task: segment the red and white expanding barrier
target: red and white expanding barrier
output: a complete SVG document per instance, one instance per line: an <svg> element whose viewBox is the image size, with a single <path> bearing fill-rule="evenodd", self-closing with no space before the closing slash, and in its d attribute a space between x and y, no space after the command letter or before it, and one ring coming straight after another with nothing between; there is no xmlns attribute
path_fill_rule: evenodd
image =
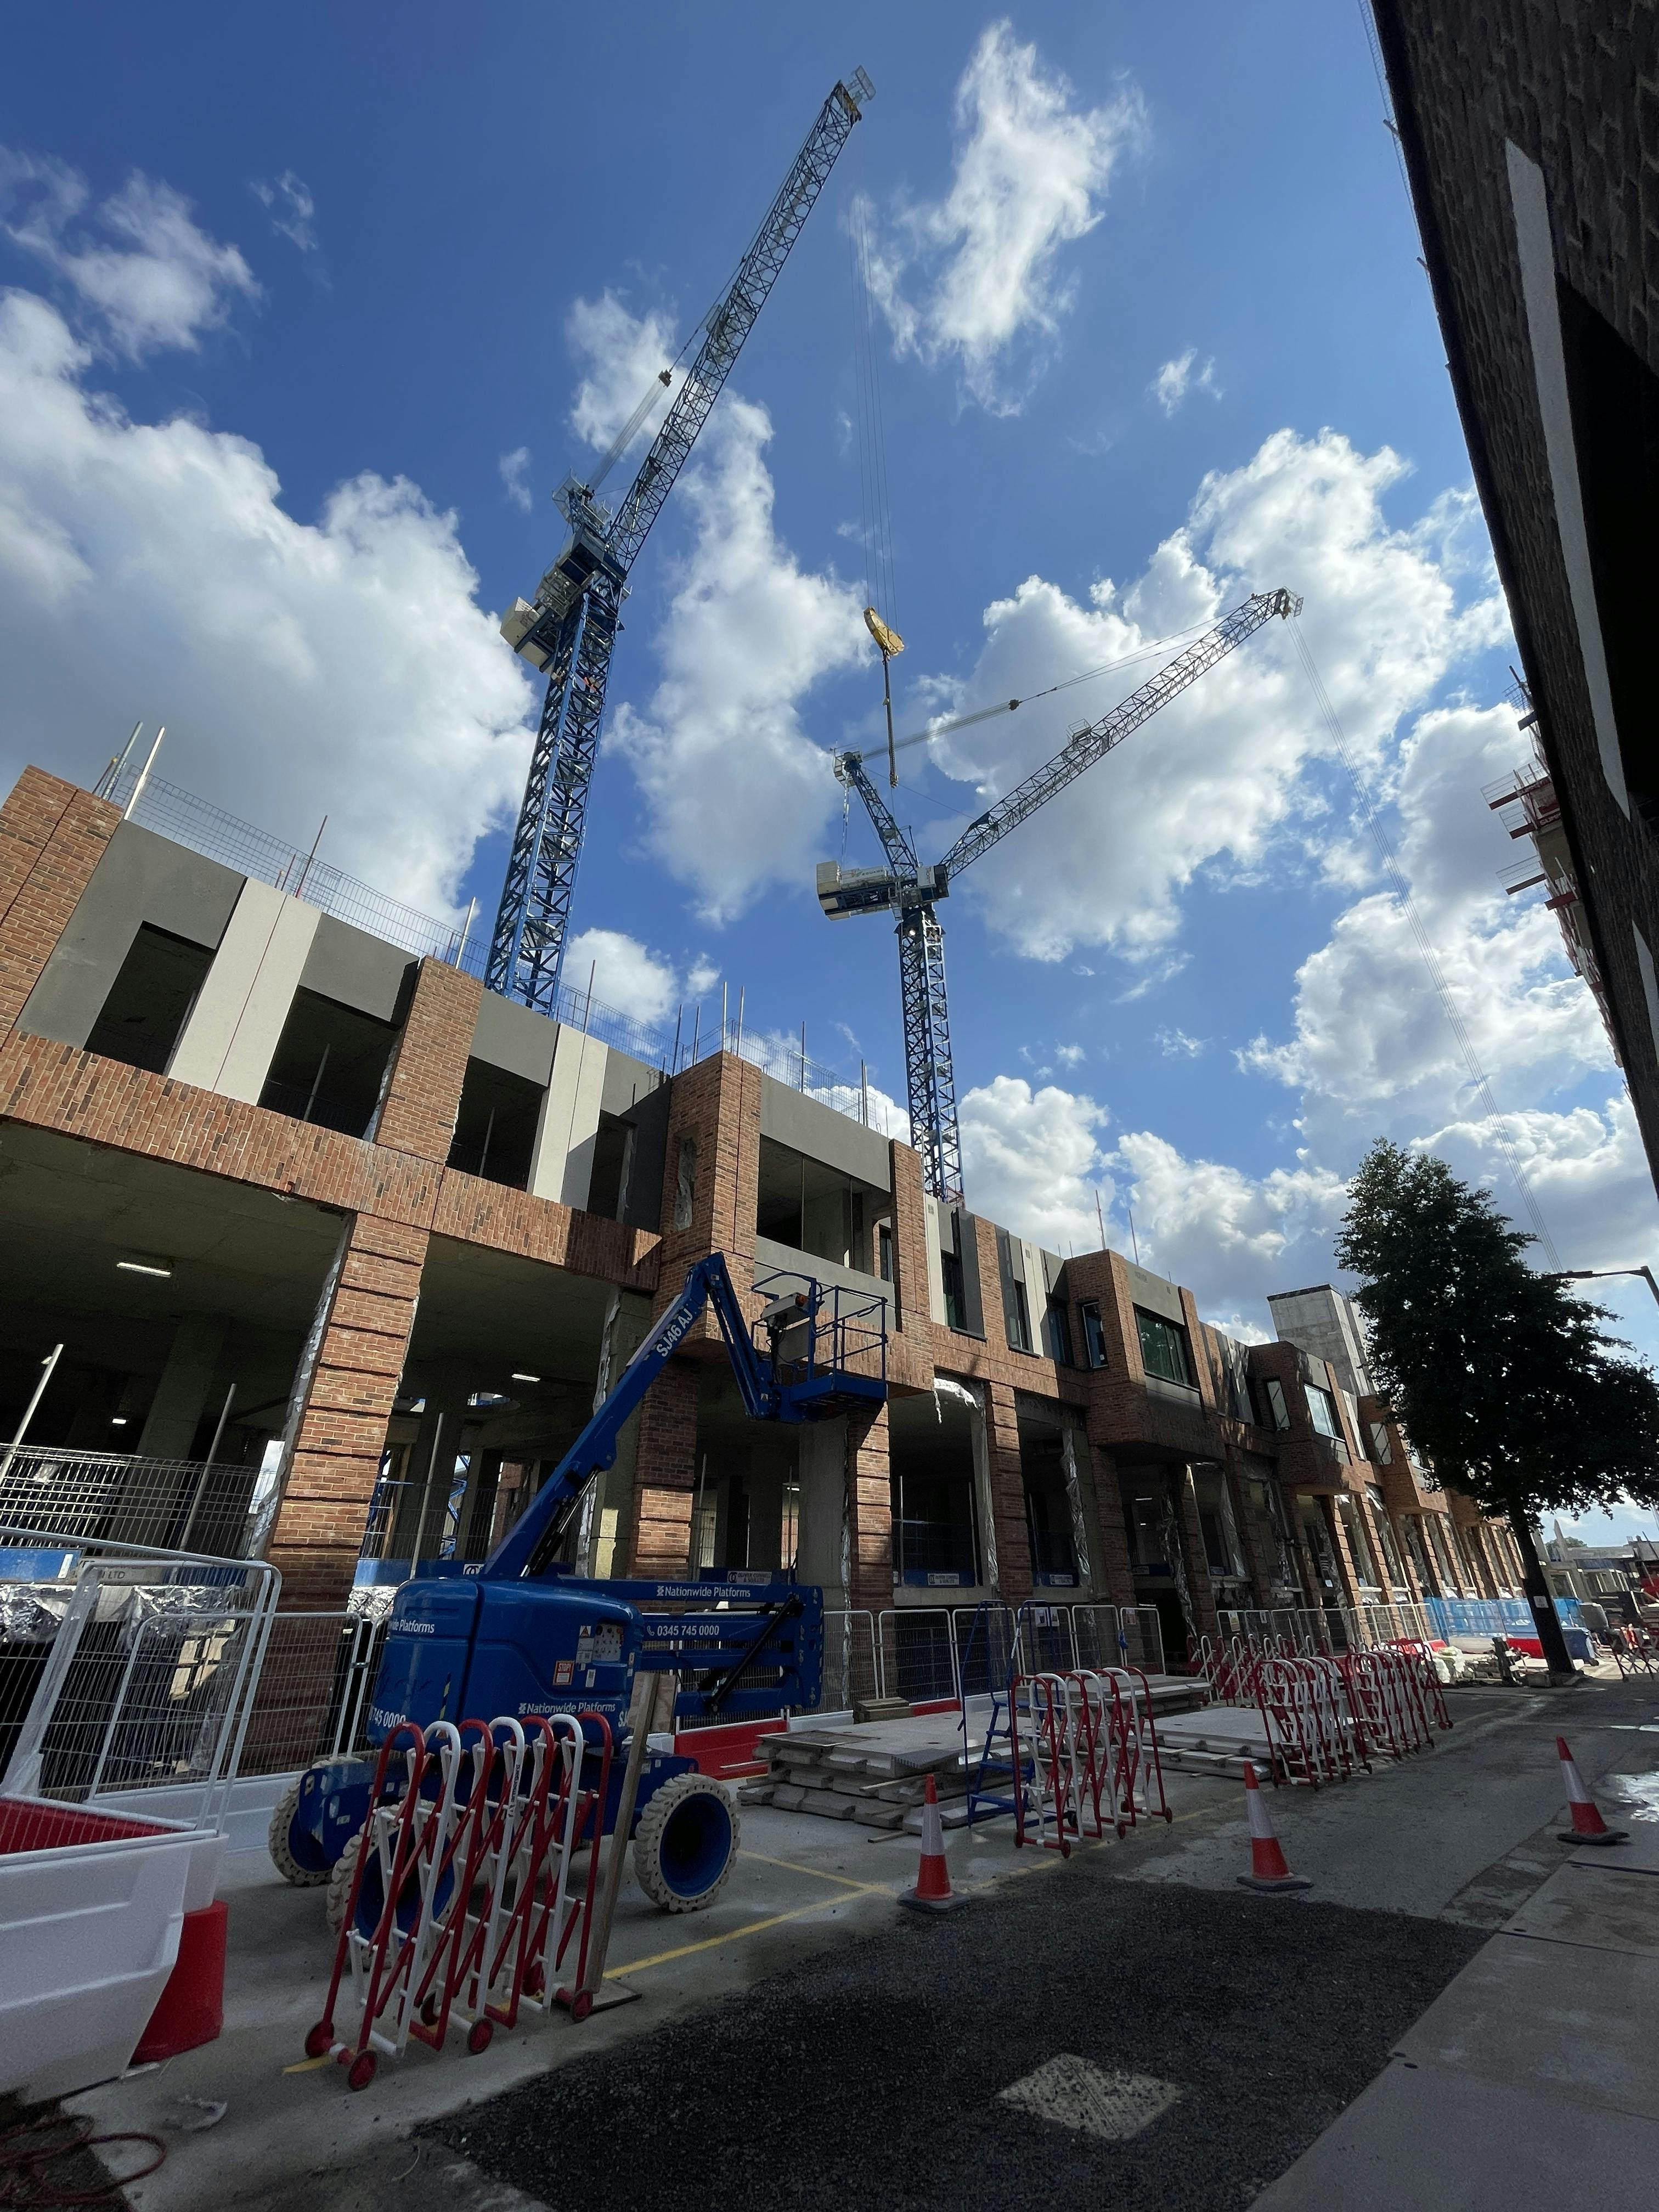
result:
<svg viewBox="0 0 1659 2212"><path fill-rule="evenodd" d="M399 1726L386 1741L377 1762L370 1817L360 1842L323 2017L306 2038L308 2057L337 2056L355 2090L374 2080L379 2051L400 2057L410 2036L441 2049L452 2021L466 2025L469 2051L486 2049L496 2023L513 2027L524 2003L545 2011L574 1944L571 2010L579 2020L592 2008L581 1990L597 1887L599 1838L612 1751L609 1725L600 1716L556 1717ZM361 2013L354 2041L336 2040L333 2013L347 1972ZM583 1786L584 1717L598 1734L597 1776ZM584 1872L573 1875L573 1853L591 1844Z"/></svg>
<svg viewBox="0 0 1659 2212"><path fill-rule="evenodd" d="M1298 1654L1288 1649L1283 1638L1236 1638L1200 1643L1200 1661L1213 1704L1256 1706L1263 1720L1267 1768L1274 1780L1313 1787L1346 1778L1360 1766L1369 1770L1374 1751L1397 1759L1431 1746L1437 1731L1452 1724L1427 1646L1407 1639L1346 1653L1340 1659L1309 1648Z"/></svg>
<svg viewBox="0 0 1659 2212"><path fill-rule="evenodd" d="M1116 1668L1018 1675L1011 1686L1011 1749L1016 1780L1016 1844L1032 1840L1068 1856L1073 1839L1103 1837L1109 1825L1121 1837L1143 1816L1173 1819L1165 1795L1150 1689L1146 1674L1137 1668Z"/></svg>

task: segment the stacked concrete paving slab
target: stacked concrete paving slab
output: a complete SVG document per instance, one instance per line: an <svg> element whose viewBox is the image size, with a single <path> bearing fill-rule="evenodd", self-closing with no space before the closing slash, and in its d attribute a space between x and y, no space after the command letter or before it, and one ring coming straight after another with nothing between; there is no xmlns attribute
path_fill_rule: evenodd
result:
<svg viewBox="0 0 1659 2212"><path fill-rule="evenodd" d="M965 1822L969 1771L982 1750L992 1706L988 1696L968 1699L965 1748L962 1716L956 1711L859 1725L795 1729L763 1739L759 1747L769 1762L766 1780L745 1786L744 1800L887 1830L919 1830L927 1777L933 1777L947 1827ZM1148 1685L1161 1741L1172 1714L1180 1714L1202 1695L1201 1686L1189 1679L1157 1676ZM1228 1714L1224 1719L1261 1725L1256 1714ZM1259 1749L1242 1753L1243 1757L1260 1757Z"/></svg>

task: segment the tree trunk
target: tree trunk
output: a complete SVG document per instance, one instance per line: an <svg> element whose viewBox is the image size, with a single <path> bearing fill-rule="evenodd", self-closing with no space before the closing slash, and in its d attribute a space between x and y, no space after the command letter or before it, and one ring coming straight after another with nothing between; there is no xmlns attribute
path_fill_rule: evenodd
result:
<svg viewBox="0 0 1659 2212"><path fill-rule="evenodd" d="M1507 1517L1523 1563L1525 1594L1539 1633L1543 1655L1552 1685L1571 1683L1578 1679L1524 1510L1512 1507Z"/></svg>

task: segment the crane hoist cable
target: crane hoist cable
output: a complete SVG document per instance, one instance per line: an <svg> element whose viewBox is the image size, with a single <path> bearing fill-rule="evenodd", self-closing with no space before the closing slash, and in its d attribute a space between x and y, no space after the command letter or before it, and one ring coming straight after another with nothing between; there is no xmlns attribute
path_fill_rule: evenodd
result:
<svg viewBox="0 0 1659 2212"><path fill-rule="evenodd" d="M873 286L871 282L868 202L862 191L854 191L849 207L848 230L852 269L854 350L860 487L860 526L865 554L865 624L881 654L890 788L898 782L890 689L890 660L904 650L904 641L896 628L896 591Z"/></svg>
<svg viewBox="0 0 1659 2212"><path fill-rule="evenodd" d="M1003 701L953 717L932 720L922 729L894 742L890 736L889 754L934 740L966 727L981 723L1072 688L1075 688L1163 653L1208 627L1207 622L1200 622L1165 637L1153 641L1121 658L1073 674L1036 692ZM851 753L847 757L861 762L869 757L869 750Z"/></svg>

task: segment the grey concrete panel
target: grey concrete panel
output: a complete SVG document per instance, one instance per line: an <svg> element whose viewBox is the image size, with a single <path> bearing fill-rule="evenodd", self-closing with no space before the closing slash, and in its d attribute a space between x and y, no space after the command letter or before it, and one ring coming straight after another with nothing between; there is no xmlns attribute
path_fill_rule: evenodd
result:
<svg viewBox="0 0 1659 2212"><path fill-rule="evenodd" d="M981 1234L994 1235L994 1224L981 1222L964 1209L956 1209L959 1251L962 1266L965 1334L984 1339L986 1332L979 1269L979 1240Z"/></svg>
<svg viewBox="0 0 1659 2212"><path fill-rule="evenodd" d="M319 921L301 978L301 987L387 1023L399 1019L404 991L416 963L407 952L325 915Z"/></svg>
<svg viewBox="0 0 1659 2212"><path fill-rule="evenodd" d="M217 949L245 879L234 872L136 825L118 824L23 1010L19 1025L26 1033L83 1047L138 930L145 922L209 949Z"/></svg>
<svg viewBox="0 0 1659 2212"><path fill-rule="evenodd" d="M1147 1311L1185 1327L1185 1318L1177 1286L1166 1279L1130 1262L1125 1262L1132 1302Z"/></svg>
<svg viewBox="0 0 1659 2212"><path fill-rule="evenodd" d="M1421 2066L1448 2069L1596 2108L1659 2120L1659 1982L1650 1957L1499 1933L1401 2040L1400 2053Z"/></svg>
<svg viewBox="0 0 1659 2212"><path fill-rule="evenodd" d="M669 1085L663 1085L644 1094L622 1115L635 1132L621 1217L625 1224L656 1232L661 1229L663 1182L665 1168L671 1094Z"/></svg>
<svg viewBox="0 0 1659 2212"><path fill-rule="evenodd" d="M538 1012L487 990L482 996L470 1055L544 1088L550 1081L559 1025Z"/></svg>
<svg viewBox="0 0 1659 2212"><path fill-rule="evenodd" d="M1632 1816L1604 1781L1593 1790L1608 1827L1629 1829L1629 1842L1617 1846L1579 1846L1569 1865L1589 1872L1602 1867L1628 1874L1659 1876L1659 1825Z"/></svg>
<svg viewBox="0 0 1659 2212"><path fill-rule="evenodd" d="M1282 2177L1254 2201L1252 2212L1528 2212L1591 2202L1635 2204L1649 2200L1659 2146L1659 2127L1650 2118L1586 2110L1566 2099L1395 2060Z"/></svg>
<svg viewBox="0 0 1659 2212"><path fill-rule="evenodd" d="M822 1284L866 1294L878 1294L890 1306L894 1292L890 1285L814 1255L757 1236L754 1249L755 1273L757 1277L781 1270L815 1278Z"/></svg>
<svg viewBox="0 0 1659 2212"><path fill-rule="evenodd" d="M600 1097L601 1111L621 1117L629 1117L630 1109L659 1089L666 1089L659 1070L612 1047L608 1053Z"/></svg>
<svg viewBox="0 0 1659 2212"><path fill-rule="evenodd" d="M1553 1875L1504 1926L1504 1933L1596 1948L1659 1954L1659 1884L1640 1871L1619 1871L1625 1846L1614 1846L1583 1855ZM1593 1855L1594 1868L1584 1863Z"/></svg>
<svg viewBox="0 0 1659 2212"><path fill-rule="evenodd" d="M763 1073L761 1079L761 1133L814 1160L833 1166L878 1189L891 1189L889 1139L815 1099Z"/></svg>

